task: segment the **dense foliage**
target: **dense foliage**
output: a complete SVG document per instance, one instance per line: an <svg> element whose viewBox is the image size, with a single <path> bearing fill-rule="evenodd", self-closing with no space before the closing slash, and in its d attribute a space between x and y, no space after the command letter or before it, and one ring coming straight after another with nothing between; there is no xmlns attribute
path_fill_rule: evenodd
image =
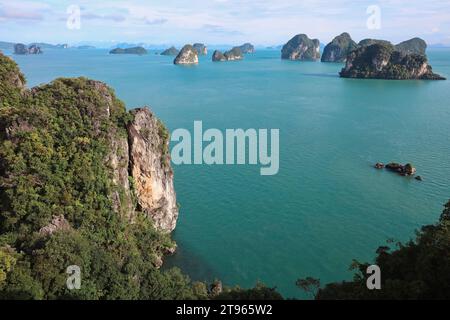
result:
<svg viewBox="0 0 450 320"><path fill-rule="evenodd" d="M277 292L276 288L270 288L259 282L254 288L248 289L244 289L239 287L231 288L225 288L224 292L214 298L217 300L248 300L246 301L253 300L284 300L280 293Z"/></svg>
<svg viewBox="0 0 450 320"><path fill-rule="evenodd" d="M397 243L397 250L391 250L390 246L379 247L375 263L381 270L382 290L368 290L366 284L367 279L366 270L369 264L354 263L353 267L358 271L351 282L329 284L317 294L317 299L450 299L450 201L445 207L438 224L425 226L417 233L417 238L405 244Z"/></svg>
<svg viewBox="0 0 450 320"><path fill-rule="evenodd" d="M76 79L57 79L50 84L29 90L22 88L25 80L14 62L0 54L0 298L23 299L193 299L205 296L199 284L192 285L189 279L178 270L160 271L157 267L159 257L174 245L169 235L156 231L147 217L137 212L132 222L125 213L114 209L112 193L124 194L123 190L112 182L112 171L107 160L110 153L111 141L126 134L125 128L130 116L122 102L116 99L111 89L98 82L82 78ZM74 264L81 268L82 284L80 290L68 290L66 284L66 268ZM55 217L63 217L63 226L54 226L53 232L43 232L51 229ZM160 133L166 137L167 133L161 124Z"/></svg>

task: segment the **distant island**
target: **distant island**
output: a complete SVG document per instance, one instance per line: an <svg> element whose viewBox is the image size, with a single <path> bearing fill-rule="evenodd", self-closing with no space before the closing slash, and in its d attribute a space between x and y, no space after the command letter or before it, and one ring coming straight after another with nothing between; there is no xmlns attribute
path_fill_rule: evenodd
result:
<svg viewBox="0 0 450 320"><path fill-rule="evenodd" d="M188 44L189 45L185 45L174 60L174 64L177 65L191 65L198 64L199 60L198 57L198 53L197 51L192 45Z"/></svg>
<svg viewBox="0 0 450 320"><path fill-rule="evenodd" d="M206 46L202 43L195 43L193 46L197 51L199 55L207 55L208 51Z"/></svg>
<svg viewBox="0 0 450 320"><path fill-rule="evenodd" d="M292 60L311 61L316 61L320 59L320 41L317 39L310 39L307 35L303 34L298 34L286 43L282 48L282 59Z"/></svg>
<svg viewBox="0 0 450 320"><path fill-rule="evenodd" d="M14 45L14 54L19 55L38 54L42 54L43 52L40 47L34 44L33 44L28 47L26 45L19 43Z"/></svg>
<svg viewBox="0 0 450 320"><path fill-rule="evenodd" d="M246 54L250 54L255 52L255 47L250 43L246 43L244 44L239 47L242 52L242 53Z"/></svg>
<svg viewBox="0 0 450 320"><path fill-rule="evenodd" d="M88 45L84 45L82 46L78 46L77 49L82 50L97 49L95 48L97 47Z"/></svg>
<svg viewBox="0 0 450 320"><path fill-rule="evenodd" d="M128 48L122 49L124 48L118 48L114 49L109 52L111 54L131 54L140 55L144 55L148 53L146 49L142 47L131 47L133 48Z"/></svg>
<svg viewBox="0 0 450 320"><path fill-rule="evenodd" d="M340 73L340 76L346 78L380 79L399 80L445 80L445 78L437 74L433 73L432 68L429 64L425 53L426 47L426 43L421 39L416 38L403 42L396 46L387 41L381 40L366 39L359 43L358 48L350 52L346 60L346 65Z"/></svg>
<svg viewBox="0 0 450 320"><path fill-rule="evenodd" d="M161 55L170 56L177 56L179 54L179 50L172 46L172 47L169 48L165 50L161 53Z"/></svg>
<svg viewBox="0 0 450 320"><path fill-rule="evenodd" d="M69 48L69 44L59 44L55 45L47 43L38 43L36 42L28 44L0 41L0 49L14 51L16 45L22 45L28 48L33 46L34 47L38 47L42 50L51 49L65 49Z"/></svg>
<svg viewBox="0 0 450 320"><path fill-rule="evenodd" d="M217 50L213 53L212 60L214 62L232 61L237 60L242 60L244 57L243 53L240 47L235 47L230 50L223 53L221 51Z"/></svg>
<svg viewBox="0 0 450 320"><path fill-rule="evenodd" d="M325 46L323 54L321 58L321 62L345 62L349 53L358 47L357 43L352 40L351 36L347 33L343 33L335 38L330 43Z"/></svg>

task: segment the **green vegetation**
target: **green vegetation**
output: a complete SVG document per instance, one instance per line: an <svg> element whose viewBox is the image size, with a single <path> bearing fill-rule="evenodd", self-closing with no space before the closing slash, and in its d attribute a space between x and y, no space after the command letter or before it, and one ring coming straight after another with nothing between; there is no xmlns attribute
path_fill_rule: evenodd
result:
<svg viewBox="0 0 450 320"><path fill-rule="evenodd" d="M217 300L277 300L283 300L283 297L277 292L276 288L270 288L259 282L254 288L250 289L243 289L239 287L231 288L225 288L224 292L213 299Z"/></svg>
<svg viewBox="0 0 450 320"><path fill-rule="evenodd" d="M12 105L17 105L21 97L21 88L25 81L25 77L20 71L16 63L7 57L0 53L0 108L4 107L4 108L8 107Z"/></svg>
<svg viewBox="0 0 450 320"><path fill-rule="evenodd" d="M27 91L20 85L26 81L14 62L0 54L0 292L0 298L9 299L200 299L198 287L177 269L162 271L156 267L161 256L174 245L169 235L156 231L147 217L137 211L131 224L124 208L116 211L113 193L125 194L123 188L112 183L112 171L107 162L112 143L126 134L126 126L132 117L110 89L102 83L83 78L73 79L58 79L48 84ZM66 268L71 265L81 266L82 285L80 290L68 290L66 286ZM42 228L54 224L54 217L63 216L70 228L56 228L52 233L44 232Z"/></svg>
<svg viewBox="0 0 450 320"><path fill-rule="evenodd" d="M450 202L448 202L440 218L439 223L422 227L417 233L416 239L404 244L398 242L394 251L388 246L380 247L377 251L377 256L374 263L381 268L381 290L368 290L366 284L368 275L366 273L367 267L371 264L365 263L353 262L351 269L356 271L353 281L328 284L323 289L319 289L320 283L317 279L307 278L297 282L300 288L307 292L311 293L319 300L323 299L327 300L332 299L425 299L450 299Z"/></svg>

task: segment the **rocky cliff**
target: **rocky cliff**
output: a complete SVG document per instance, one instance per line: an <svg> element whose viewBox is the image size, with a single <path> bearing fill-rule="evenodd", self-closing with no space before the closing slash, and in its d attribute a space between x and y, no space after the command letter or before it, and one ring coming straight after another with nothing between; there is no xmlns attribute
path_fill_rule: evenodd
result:
<svg viewBox="0 0 450 320"><path fill-rule="evenodd" d="M321 61L324 62L345 62L349 53L353 50L357 48L357 44L352 40L351 36L347 33L343 33L335 38L330 43L325 46Z"/></svg>
<svg viewBox="0 0 450 320"><path fill-rule="evenodd" d="M300 34L295 36L287 43L283 46L282 51L282 59L294 60L311 61L316 61L320 59L320 43L318 39L310 39L306 34Z"/></svg>
<svg viewBox="0 0 450 320"><path fill-rule="evenodd" d="M196 49L191 45L185 45L174 60L174 64L179 65L187 65L198 64L199 60L198 59L198 53Z"/></svg>
<svg viewBox="0 0 450 320"><path fill-rule="evenodd" d="M432 72L432 68L429 64L426 56L418 54L409 54L399 51L391 43L377 42L371 45L361 46L357 49L351 52L348 56L346 65L340 73L340 77L353 78L367 78L380 79L403 80L413 79L432 80L444 80L446 79Z"/></svg>
<svg viewBox="0 0 450 320"><path fill-rule="evenodd" d="M178 216L178 210L173 180L173 172L170 165L169 146L169 135L167 130L161 122L152 114L148 108L144 108L131 111L133 118L127 127L129 146L129 164L128 168L130 176L133 178L135 191L137 199L138 209L143 212L152 219L158 229L167 231L171 231L175 229Z"/></svg>

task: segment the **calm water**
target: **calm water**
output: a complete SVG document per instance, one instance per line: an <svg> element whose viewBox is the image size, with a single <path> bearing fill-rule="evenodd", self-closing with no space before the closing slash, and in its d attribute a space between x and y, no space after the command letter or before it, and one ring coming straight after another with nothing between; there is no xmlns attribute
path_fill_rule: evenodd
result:
<svg viewBox="0 0 450 320"><path fill-rule="evenodd" d="M192 128L194 120L202 120L204 128L280 128L280 171L277 176L261 177L257 166L175 166L176 187L182 214L174 236L181 248L167 264L180 266L195 279L209 280L219 278L229 285L253 286L258 280L277 287L286 295L291 297L301 295L294 285L298 277L312 276L320 278L323 283L351 278L348 267L352 260L371 261L377 247L390 238L404 241L410 238L421 225L437 221L442 205L450 196L450 81L436 82L411 81L399 82L341 79L336 75L342 65L280 61L278 51L262 51L246 57L245 61L213 64L209 57L202 57L198 67L179 67L172 65L172 58L150 54L146 56L110 56L103 50L48 51L42 56L14 57L27 77L30 86L50 81L56 77L86 76L104 81L116 89L117 94L130 108L147 105L171 128ZM413 162L424 179L423 183L370 168L377 161ZM450 77L450 50L435 50L428 53L436 72Z"/></svg>

